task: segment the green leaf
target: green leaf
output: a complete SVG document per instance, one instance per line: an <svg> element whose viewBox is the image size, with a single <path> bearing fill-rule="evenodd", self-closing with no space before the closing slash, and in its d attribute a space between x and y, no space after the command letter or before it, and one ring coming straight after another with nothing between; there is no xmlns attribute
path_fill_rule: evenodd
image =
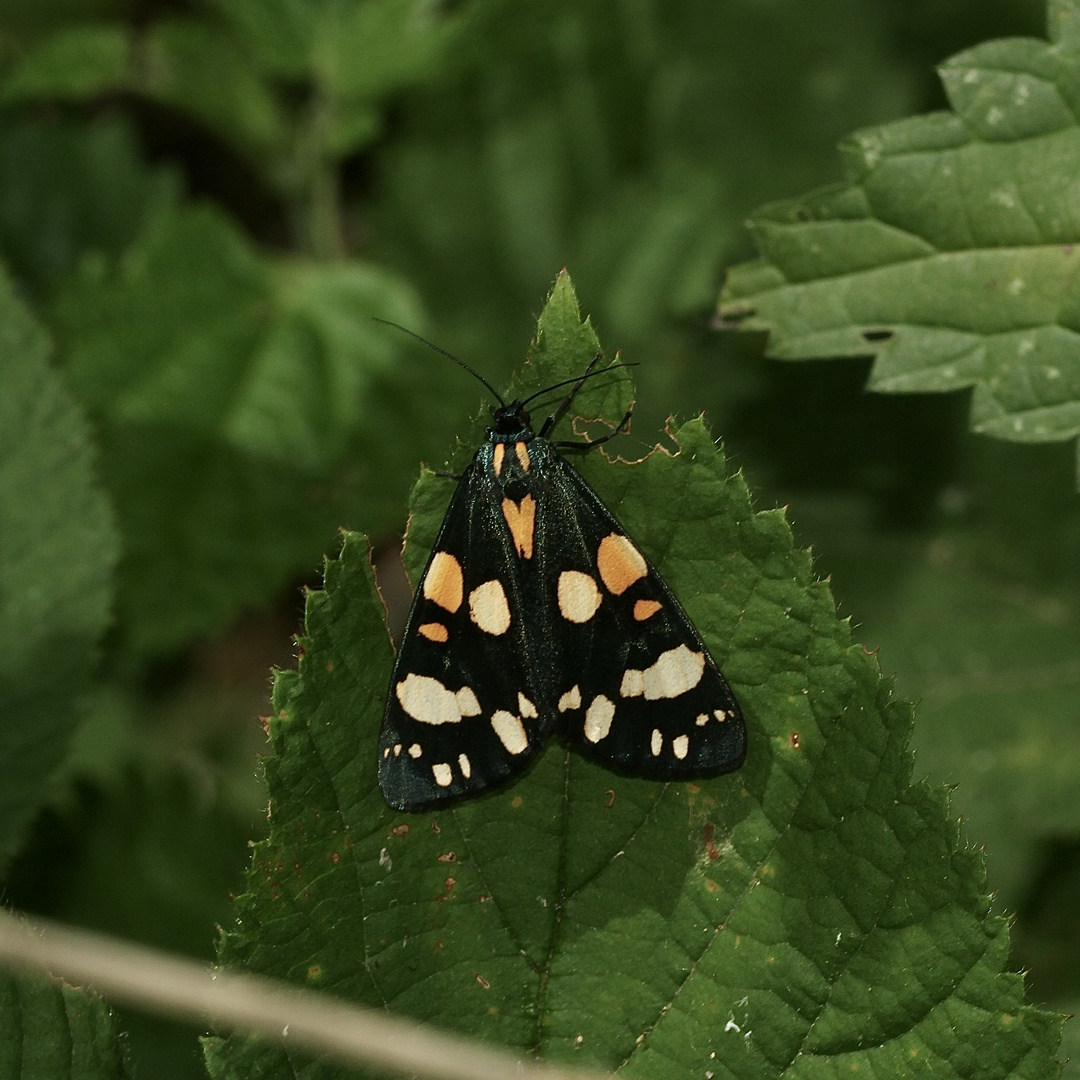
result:
<svg viewBox="0 0 1080 1080"><path fill-rule="evenodd" d="M126 88L132 59L133 41L131 31L122 26L103 24L69 27L59 30L35 45L0 81L0 100L10 102L45 97L79 100Z"/></svg>
<svg viewBox="0 0 1080 1080"><path fill-rule="evenodd" d="M989 915L980 856L961 841L942 791L911 782L911 707L894 699L872 656L855 643L780 511L754 512L742 478L732 475L702 420L670 427L670 447L631 463L594 453L580 460L583 474L664 573L727 675L747 715L751 751L739 773L693 784L665 784L617 776L551 743L525 778L500 791L437 814L391 813L376 787L375 749L391 656L362 538L348 534L340 558L327 565L324 591L310 594L300 670L276 678L267 776L273 810L270 839L257 848L235 927L224 939L219 958L549 1058L645 1076L882 1074L1041 1077L1051 1075L1061 1020L1022 1005L1022 978L1007 972L1008 934L1004 921ZM579 373L593 356L594 335L579 319L569 280L562 278L542 316L534 366L514 388L518 394ZM298 1065L277 1050L233 1037L207 1045L212 1077L293 1076ZM409 536L421 551L430 543L451 485L444 480L443 498L417 501ZM603 408L612 424L620 418L618 385Z"/></svg>
<svg viewBox="0 0 1080 1080"><path fill-rule="evenodd" d="M135 84L150 97L188 113L230 144L237 144L256 157L287 152L291 133L276 97L250 59L222 27L194 19L170 19L154 23L147 32L143 44L145 55L135 74Z"/></svg>
<svg viewBox="0 0 1080 1080"><path fill-rule="evenodd" d="M267 71L286 78L309 77L332 98L372 100L435 73L449 50L460 38L464 29L476 21L475 8L484 9L485 3L468 5L462 13L446 14L439 5L418 5L411 0L320 0L302 4L292 0L214 0L240 39Z"/></svg>
<svg viewBox="0 0 1080 1080"><path fill-rule="evenodd" d="M744 220L755 204L834 177L831 143L846 131L914 107L912 80L896 61L891 37L882 27L882 9L852 0L823 0L811 7L740 0L720 5L688 0L651 0L617 7L601 0L554 0L541 5L503 4L464 49L463 76L430 82L402 100L396 112L395 137L380 149L382 183L371 211L374 237L438 305L443 321L459 319L457 352L477 356L482 348L512 356L524 329L514 313L528 311L556 265L572 265L576 282L608 325L638 339L650 335L648 355L669 347L672 316L696 315L714 302L724 265L746 252ZM640 372L648 401L668 368L656 363L654 375Z"/></svg>
<svg viewBox="0 0 1080 1080"><path fill-rule="evenodd" d="M0 970L0 1074L7 1080L127 1080L129 1074L123 1063L118 1035L113 1018L104 1003L89 993L36 976L15 975Z"/></svg>
<svg viewBox="0 0 1080 1080"><path fill-rule="evenodd" d="M416 300L404 282L380 268L356 262L323 263L261 257L222 215L208 208L176 210L155 220L115 271L85 275L62 291L54 309L73 386L101 423L104 474L119 512L126 541L119 612L125 640L136 652L167 650L219 625L243 604L265 603L267 595L307 569L326 550L337 527L363 510L379 525L402 473L379 447L380 431L368 429L370 413L380 414L383 379L405 338L371 320L372 314L417 326L421 322Z"/></svg>
<svg viewBox="0 0 1080 1080"><path fill-rule="evenodd" d="M118 114L106 114L87 121L55 115L9 118L0 132L0 245L15 277L37 294L49 297L80 265L118 257L138 236L154 214L176 200L179 185L175 172L160 166L149 168L142 159L134 127Z"/></svg>
<svg viewBox="0 0 1080 1080"><path fill-rule="evenodd" d="M363 416L365 396L375 375L388 366L394 355L387 330L371 321L373 315L416 321L416 309L406 286L382 269L355 262L329 263L263 259L221 214L206 207L162 215L127 255L119 272L105 277L88 276L71 287L56 305L67 343L66 356L72 380L91 408L118 424L169 423L256 456L312 468L323 466L342 452Z"/></svg>
<svg viewBox="0 0 1080 1080"><path fill-rule="evenodd" d="M48 365L49 341L4 280L0 282L0 366L3 386L0 402L0 635L4 645L0 653L0 871L6 867L30 819L48 796L48 781L63 760L81 715L80 703L96 658L97 641L108 624L118 543L110 508L98 484L85 416Z"/></svg>
<svg viewBox="0 0 1080 1080"><path fill-rule="evenodd" d="M875 355L870 388L889 392L942 391L973 387L971 422L975 430L1006 439L1034 442L1072 438L1080 431L1080 370L1074 361L1080 309L1076 287L1080 235L1071 178L1080 170L1080 127L1075 86L1080 75L1080 10L1072 0L1051 3L1051 43L1022 39L992 41L957 55L940 70L953 112L932 113L856 133L842 147L849 182L759 210L751 224L762 258L731 270L721 299L720 316L745 328L770 331L769 353L781 359Z"/></svg>

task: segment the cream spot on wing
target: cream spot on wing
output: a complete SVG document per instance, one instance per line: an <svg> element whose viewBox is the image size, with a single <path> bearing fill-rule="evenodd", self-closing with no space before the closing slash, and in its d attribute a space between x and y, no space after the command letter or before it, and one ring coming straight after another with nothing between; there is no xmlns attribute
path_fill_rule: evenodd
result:
<svg viewBox="0 0 1080 1080"><path fill-rule="evenodd" d="M494 445L493 454L493 469L496 477L500 477L505 453L505 444L500 442Z"/></svg>
<svg viewBox="0 0 1080 1080"><path fill-rule="evenodd" d="M698 715L695 722L697 726L705 726L709 722L709 718L708 714L703 714Z"/></svg>
<svg viewBox="0 0 1080 1080"><path fill-rule="evenodd" d="M579 686L575 685L568 691L561 696L558 702L557 707L560 713L570 710L576 710L581 707L582 700Z"/></svg>
<svg viewBox="0 0 1080 1080"><path fill-rule="evenodd" d="M620 695L623 697L633 697L642 696L644 692L644 671L637 669L625 669L620 687Z"/></svg>
<svg viewBox="0 0 1080 1080"><path fill-rule="evenodd" d="M640 599L635 602L633 609L633 616L636 621L645 621L662 608L661 602L653 600L648 600Z"/></svg>
<svg viewBox="0 0 1080 1080"><path fill-rule="evenodd" d="M501 508L519 557L526 559L531 559L533 551L536 503L532 495L525 495L519 504L515 504L508 498L502 499Z"/></svg>
<svg viewBox="0 0 1080 1080"><path fill-rule="evenodd" d="M647 574L647 565L643 556L627 536L611 533L602 540L597 551L597 565L603 583L612 594L621 595L635 582Z"/></svg>
<svg viewBox="0 0 1080 1080"><path fill-rule="evenodd" d="M602 602L602 596L593 578L589 575L579 571L572 570L561 572L558 580L557 593L559 609L564 618L571 622L582 624L592 618Z"/></svg>
<svg viewBox="0 0 1080 1080"><path fill-rule="evenodd" d="M504 710L498 710L491 716L491 726L507 751L514 756L521 753L528 747L528 739L524 728L519 718Z"/></svg>
<svg viewBox="0 0 1080 1080"><path fill-rule="evenodd" d="M676 648L662 653L651 667L643 670L627 669L624 673L620 693L625 697L643 696L647 701L674 698L696 687L700 681L705 667L704 653L691 651L686 645L682 644Z"/></svg>
<svg viewBox="0 0 1080 1080"><path fill-rule="evenodd" d="M594 744L600 741L608 735L615 712L615 704L603 695L597 695L590 704L585 714L584 732L586 739Z"/></svg>
<svg viewBox="0 0 1080 1080"><path fill-rule="evenodd" d="M521 441L515 442L515 452L524 472L529 472L531 464L530 458L526 444Z"/></svg>
<svg viewBox="0 0 1080 1080"><path fill-rule="evenodd" d="M402 749L402 744L396 744L393 748L393 752L395 757L399 757Z"/></svg>
<svg viewBox="0 0 1080 1080"><path fill-rule="evenodd" d="M447 552L439 551L433 557L424 578L422 589L424 596L449 612L455 613L461 605L463 597L463 577L461 565L457 558Z"/></svg>
<svg viewBox="0 0 1080 1080"><path fill-rule="evenodd" d="M471 764L467 755L463 753L458 756L458 761L462 774L465 779L469 779L471 776Z"/></svg>
<svg viewBox="0 0 1080 1080"><path fill-rule="evenodd" d="M395 694L404 711L411 717L420 722L433 725L459 722L464 715L477 715L480 710L474 692L465 686L455 694L447 689L440 681L432 677L411 673L396 685Z"/></svg>
<svg viewBox="0 0 1080 1080"><path fill-rule="evenodd" d="M682 735L675 738L672 745L674 754L677 759L682 760L687 757L689 746L689 739L687 735Z"/></svg>
<svg viewBox="0 0 1080 1080"><path fill-rule="evenodd" d="M452 781L452 771L450 765L446 763L437 763L432 766L432 770L435 781L439 786L445 787L450 785Z"/></svg>
<svg viewBox="0 0 1080 1080"><path fill-rule="evenodd" d="M391 752L389 747L386 747L383 751L383 757L388 758Z"/></svg>
<svg viewBox="0 0 1080 1080"><path fill-rule="evenodd" d="M422 749L419 743L413 743L408 749L407 753L411 758L416 759L422 755Z"/></svg>
<svg viewBox="0 0 1080 1080"><path fill-rule="evenodd" d="M421 624L418 628L418 633L427 639L439 643L444 643L448 640L449 634L447 629L443 624L435 622Z"/></svg>
<svg viewBox="0 0 1080 1080"><path fill-rule="evenodd" d="M474 588L469 595L469 608L471 621L485 632L494 636L502 635L510 628L511 616L504 589L500 581L492 579Z"/></svg>
<svg viewBox="0 0 1080 1080"><path fill-rule="evenodd" d="M519 714L523 717L534 718L538 718L538 712L534 704L523 694L519 691L518 698Z"/></svg>
<svg viewBox="0 0 1080 1080"><path fill-rule="evenodd" d="M729 713L722 709L714 710L714 715L719 722L723 722L728 719Z"/></svg>
<svg viewBox="0 0 1080 1080"><path fill-rule="evenodd" d="M653 756L657 756L661 753L663 739L662 734L658 729L654 729L651 736L650 745L650 749Z"/></svg>
<svg viewBox="0 0 1080 1080"><path fill-rule="evenodd" d="M457 691L455 699L458 708L462 716L474 716L479 715L481 711L480 706L475 694L470 687L466 686Z"/></svg>

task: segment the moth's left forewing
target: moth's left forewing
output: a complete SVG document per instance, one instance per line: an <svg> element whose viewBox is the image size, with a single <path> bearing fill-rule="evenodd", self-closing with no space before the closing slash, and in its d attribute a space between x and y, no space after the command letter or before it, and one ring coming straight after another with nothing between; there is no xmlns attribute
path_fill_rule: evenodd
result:
<svg viewBox="0 0 1080 1080"><path fill-rule="evenodd" d="M573 501L577 535L586 553L585 565L572 571L553 569L552 636L565 642L562 685L557 692L558 727L564 738L581 752L607 766L640 776L670 779L716 775L738 768L745 758L746 738L741 709L699 634L663 579L615 518L570 465L560 459L556 469L567 501Z"/></svg>
<svg viewBox="0 0 1080 1080"><path fill-rule="evenodd" d="M493 495L487 447L465 473L454 494L420 580L395 663L379 743L379 781L388 804L400 809L416 810L479 795L523 771L543 745L545 729L530 673L539 667L524 623L530 604L522 586L520 569L498 500Z"/></svg>

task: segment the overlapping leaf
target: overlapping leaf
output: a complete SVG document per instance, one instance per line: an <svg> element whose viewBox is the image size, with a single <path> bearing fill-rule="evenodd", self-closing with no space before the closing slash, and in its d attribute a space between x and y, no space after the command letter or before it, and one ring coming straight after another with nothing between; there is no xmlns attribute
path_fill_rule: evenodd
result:
<svg viewBox="0 0 1080 1080"><path fill-rule="evenodd" d="M47 796L49 778L63 760L81 715L80 696L86 693L99 639L108 624L118 546L111 510L97 480L85 417L47 362L51 345L4 279L0 283L0 505L0 649L0 871L5 869L31 818Z"/></svg>
<svg viewBox="0 0 1080 1080"><path fill-rule="evenodd" d="M32 817L48 796L50 779L65 756L82 713L80 697L87 692L98 641L108 622L117 542L111 512L96 479L85 417L48 364L50 346L43 332L13 295L6 279L0 282L0 575L0 841L0 873L5 871ZM0 973L0 1075L7 1080L120 1080L125 1076L116 1031L106 1007L89 993L53 983L43 977L15 975L4 969Z"/></svg>
<svg viewBox="0 0 1080 1080"><path fill-rule="evenodd" d="M116 501L127 541L120 614L130 641L140 649L165 649L217 624L242 604L255 602L326 549L327 537L360 505L376 524L398 476L382 456L355 453L374 394L402 339L371 321L373 315L418 324L417 304L406 284L384 270L356 262L327 263L263 259L219 213L204 209L169 212L155 220L113 273L87 273L64 289L54 305L72 385L102 422L104 474Z"/></svg>
<svg viewBox="0 0 1080 1080"><path fill-rule="evenodd" d="M940 68L953 111L927 115L859 132L843 144L848 183L759 210L751 224L763 258L732 270L721 300L721 316L746 328L770 330L770 354L785 358L876 355L870 386L885 391L941 391L973 386L972 423L977 431L1013 440L1040 441L1073 438L1080 430L1080 302L1077 291L1080 227L1076 212L1075 178L1080 170L1080 6L1073 0L1051 0L1050 43L1024 39L991 41L958 55Z"/></svg>
<svg viewBox="0 0 1080 1080"><path fill-rule="evenodd" d="M526 777L508 788L441 813L412 815L388 811L375 784L374 747L391 659L361 537L348 536L340 559L328 565L325 591L310 596L302 665L277 679L267 772L273 808L271 839L257 850L236 928L224 939L222 959L552 1058L653 1077L850 1075L1052 1076L1058 1020L1023 1006L1021 979L1007 973L1006 925L988 914L980 858L961 842L942 793L910 782L910 707L894 699L873 658L856 645L779 512L754 512L742 479L731 475L705 426L697 420L670 431L674 450L655 450L638 463L612 462L595 452L580 463L590 482L660 567L719 660L747 714L751 751L741 772L699 784L669 785L617 777L552 743ZM579 372L592 356L591 330L579 327L572 292L563 278L542 317L534 365L520 385L536 388ZM333 1075L237 1038L209 1044L214 1077ZM429 476L416 503L410 542L414 565L433 537L450 485ZM617 386L602 409L612 422L620 417Z"/></svg>

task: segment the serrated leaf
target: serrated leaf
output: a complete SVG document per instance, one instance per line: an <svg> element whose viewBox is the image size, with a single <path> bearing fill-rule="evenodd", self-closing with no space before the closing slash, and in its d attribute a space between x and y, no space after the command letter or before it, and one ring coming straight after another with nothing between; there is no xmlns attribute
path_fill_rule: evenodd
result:
<svg viewBox="0 0 1080 1080"><path fill-rule="evenodd" d="M770 331L769 354L785 359L875 355L869 387L890 392L942 391L973 387L971 423L975 430L1010 440L1042 441L1072 438L1080 431L1080 367L1075 360L1078 304L1075 282L1080 250L1072 179L1080 169L1080 134L1075 86L1080 74L1079 10L1073 0L1051 2L1051 43L1019 38L989 42L960 54L942 66L941 75L953 112L916 117L856 133L843 146L848 183L760 209L751 224L762 258L731 270L721 298L720 316L745 328Z"/></svg>
<svg viewBox="0 0 1080 1080"><path fill-rule="evenodd" d="M72 384L101 424L104 476L116 502L126 540L119 615L125 643L137 652L168 650L220 625L243 604L264 603L268 593L311 565L328 546L336 528L363 509L376 523L402 471L382 453L362 453L366 437L378 445L379 433L366 427L383 378L404 338L371 320L373 314L416 326L421 322L415 297L403 281L378 267L351 261L324 263L261 257L218 211L187 208L157 218L114 272L85 275L62 290L54 306Z"/></svg>
<svg viewBox="0 0 1080 1080"><path fill-rule="evenodd" d="M85 991L56 983L39 976L22 976L0 970L0 1075L7 1080L127 1080L129 1074L123 1063L118 1034L112 1016L102 1001Z"/></svg>
<svg viewBox="0 0 1080 1080"><path fill-rule="evenodd" d="M1041 1077L1051 1075L1060 1020L1022 1005L1022 980L1007 972L1008 935L1004 921L989 916L979 855L961 842L942 792L911 781L911 707L893 699L874 658L856 644L779 511L754 512L742 478L731 475L702 420L671 428L675 452L655 450L639 462L610 461L597 451L580 462L591 484L661 569L705 638L743 706L751 738L747 764L735 774L696 784L664 784L616 776L551 743L521 782L442 813L411 815L388 811L376 785L375 750L391 656L362 538L348 534L340 558L328 564L324 590L309 596L301 666L276 678L267 775L273 812L270 839L257 849L236 926L223 940L220 958L549 1058L644 1076L880 1074ZM304 1067L275 1049L233 1037L207 1046L213 1077L338 1075L330 1066ZM573 377L589 362L591 329L578 327L577 339L549 332L546 376ZM542 325L570 330L578 316L567 279L545 309ZM414 511L410 534L422 550L439 526L436 507Z"/></svg>
<svg viewBox="0 0 1080 1080"><path fill-rule="evenodd" d="M0 870L5 869L28 823L48 795L48 780L63 759L80 718L80 696L86 692L99 638L108 624L118 543L111 511L98 482L86 418L48 363L50 343L5 280L0 281L0 538L0 739Z"/></svg>
<svg viewBox="0 0 1080 1080"><path fill-rule="evenodd" d="M407 286L384 269L355 262L327 263L263 259L221 214L208 208L178 210L160 217L128 253L118 274L76 282L58 301L57 312L66 340L66 356L71 378L86 402L113 423L148 425L163 422L225 443L244 453L309 468L322 467L341 453L360 422L369 385L395 354L387 329L371 322L373 314L417 322L418 314Z"/></svg>

